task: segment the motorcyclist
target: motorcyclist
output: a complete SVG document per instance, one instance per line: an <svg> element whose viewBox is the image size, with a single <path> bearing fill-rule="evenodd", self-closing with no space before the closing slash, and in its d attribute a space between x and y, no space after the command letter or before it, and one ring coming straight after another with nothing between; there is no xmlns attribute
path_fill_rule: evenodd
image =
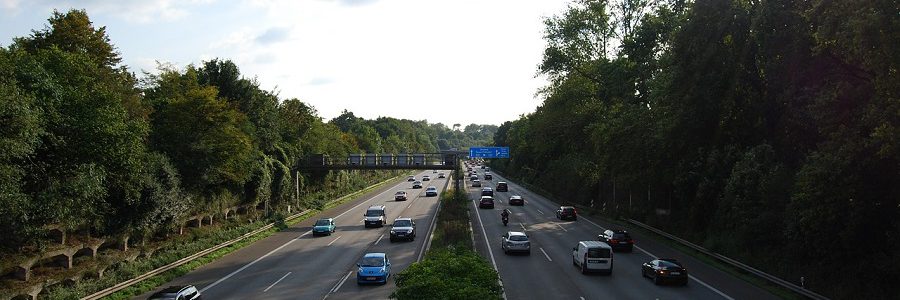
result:
<svg viewBox="0 0 900 300"><path fill-rule="evenodd" d="M504 224L505 225L507 224L509 216L510 213L508 209L504 209L501 213L501 217Z"/></svg>

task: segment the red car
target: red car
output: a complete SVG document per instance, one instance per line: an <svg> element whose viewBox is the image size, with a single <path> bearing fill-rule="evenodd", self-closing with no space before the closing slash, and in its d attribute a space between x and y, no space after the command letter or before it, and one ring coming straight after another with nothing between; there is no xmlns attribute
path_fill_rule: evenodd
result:
<svg viewBox="0 0 900 300"><path fill-rule="evenodd" d="M480 199L479 204L479 208L489 208L493 209L494 207L494 202L493 197L489 196L482 196Z"/></svg>

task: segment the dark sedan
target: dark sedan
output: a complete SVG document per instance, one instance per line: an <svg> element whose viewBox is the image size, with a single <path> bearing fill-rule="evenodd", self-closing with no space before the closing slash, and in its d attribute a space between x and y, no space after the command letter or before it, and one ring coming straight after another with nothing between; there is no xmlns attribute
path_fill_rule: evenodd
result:
<svg viewBox="0 0 900 300"><path fill-rule="evenodd" d="M681 285L686 285L688 281L688 272L677 260L673 259L660 258L653 260L642 265L642 276L652 279L654 283L658 285L668 282L672 282Z"/></svg>

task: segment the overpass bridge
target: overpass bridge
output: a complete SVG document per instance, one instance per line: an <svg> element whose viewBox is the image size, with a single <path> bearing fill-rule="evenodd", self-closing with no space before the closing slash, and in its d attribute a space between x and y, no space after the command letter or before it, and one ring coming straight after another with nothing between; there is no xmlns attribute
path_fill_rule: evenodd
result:
<svg viewBox="0 0 900 300"><path fill-rule="evenodd" d="M442 151L438 153L403 153L399 154L385 153L377 154L373 153L357 154L351 154L345 157L333 157L326 154L316 154L311 156L299 165L298 169L302 171L335 170L455 170L459 164L459 160L469 152L459 151Z"/></svg>

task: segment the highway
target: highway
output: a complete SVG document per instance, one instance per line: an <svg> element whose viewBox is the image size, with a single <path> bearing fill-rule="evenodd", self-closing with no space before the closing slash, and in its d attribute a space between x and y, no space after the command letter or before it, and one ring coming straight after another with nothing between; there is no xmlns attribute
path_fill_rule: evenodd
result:
<svg viewBox="0 0 900 300"><path fill-rule="evenodd" d="M484 180L484 170L474 166L483 186L495 188L495 209L479 209L477 203L482 188L471 186L471 181L466 180L467 191L472 202L471 207L476 246L479 253L494 265L499 272L507 299L779 299L768 292L661 244L635 233L631 233L637 244L632 253L614 252L613 275L590 274L585 276L573 265L572 250L580 240L597 240L597 235L607 229L620 229L614 225L579 214L577 221L559 221L554 214L559 205L524 188L492 172L493 180ZM655 286L650 279L641 277L641 264L650 261L652 257L676 258L689 270L690 278L688 285L682 286L667 285ZM500 248L500 237L507 231L525 231L531 242L531 255L516 254L506 255ZM525 200L525 206L509 206L507 201L511 195L521 195ZM509 227L503 227L499 212L508 207L511 213ZM509 192L496 192L496 184L500 181L507 181Z"/></svg>
<svg viewBox="0 0 900 300"><path fill-rule="evenodd" d="M396 289L392 276L385 285L372 285L358 286L356 282L356 264L363 254L369 252L386 252L392 263L392 273L397 274L418 259L429 238L431 224L437 208L438 197L425 197L425 188L412 190L412 182L407 182L405 176L369 193L339 206L320 213L289 228L234 252L171 281L152 291L133 298L144 299L166 286L192 284L200 289L204 299L385 299ZM416 238L413 242L400 241L393 243L389 241L390 222L401 216L413 218L416 225ZM387 225L381 228L364 228L363 216L368 206L377 204L386 205ZM315 220L328 217L336 218L337 231L330 236L313 236L310 231ZM424 187L432 185L442 190L449 179L437 179L437 174L430 170L415 174L417 180L428 174L434 179L422 182ZM408 191L408 201L394 201L394 193L400 190Z"/></svg>

